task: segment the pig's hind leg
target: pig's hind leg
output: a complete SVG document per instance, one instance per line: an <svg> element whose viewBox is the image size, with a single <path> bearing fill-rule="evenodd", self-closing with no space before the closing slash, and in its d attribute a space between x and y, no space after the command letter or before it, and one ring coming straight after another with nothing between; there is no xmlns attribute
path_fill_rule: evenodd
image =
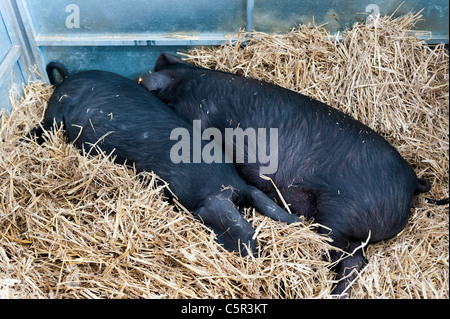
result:
<svg viewBox="0 0 450 319"><path fill-rule="evenodd" d="M204 224L214 231L217 237L216 241L229 251L239 251L242 256L253 255L256 250L257 241L254 237L255 231L249 222L245 220L238 210L234 206L232 202L222 192L222 194L210 196L203 202L201 207L194 212L195 216L204 222Z"/></svg>
<svg viewBox="0 0 450 319"><path fill-rule="evenodd" d="M248 205L254 207L258 212L275 220L278 221L284 222L288 224L297 223L301 223L300 219L296 214L291 214L284 210L260 190L250 185L248 188L247 194L245 194Z"/></svg>
<svg viewBox="0 0 450 319"><path fill-rule="evenodd" d="M331 254L333 261L337 261L336 269L338 281L331 294L339 298L347 298L350 290L350 286L357 276L357 272L358 272L364 267L367 262L366 258L364 256L364 248L361 242L357 241L350 241L345 249L348 255L334 250Z"/></svg>

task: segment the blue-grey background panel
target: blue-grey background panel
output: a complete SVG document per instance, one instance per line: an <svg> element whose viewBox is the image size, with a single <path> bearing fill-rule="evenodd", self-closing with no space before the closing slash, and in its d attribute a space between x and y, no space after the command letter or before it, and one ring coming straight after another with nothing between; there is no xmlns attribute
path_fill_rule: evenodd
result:
<svg viewBox="0 0 450 319"><path fill-rule="evenodd" d="M83 0L59 0L55 1L41 0L27 1L38 36L59 35L73 36L78 35L91 35L156 34L182 34L197 35L201 33L232 33L245 26L245 0L223 0L219 1L203 0L105 0L101 1ZM70 4L75 4L79 8L80 28L67 28L66 20L70 12Z"/></svg>
<svg viewBox="0 0 450 319"><path fill-rule="evenodd" d="M403 3L399 0L373 0L361 1L339 0L316 0L312 1L296 0L225 0L221 1L199 0L107 0L100 1L84 0L54 0L50 2L45 0L13 0L18 4L33 54L38 62L38 69L45 79L45 65L52 60L57 60L67 64L74 71L85 69L107 69L131 77L136 76L150 61L154 61L163 48L173 53L188 46L217 45L223 43L228 35L237 33L241 29L246 28L250 16L254 30L270 33L286 32L299 23L310 23L314 20L316 25L325 24L331 34L351 27L356 21L364 21L369 14L378 13L385 15L392 14L397 9L396 15L419 11L423 8L423 19L416 28L431 31L434 37L430 42L448 41L448 0L409 0Z"/></svg>
<svg viewBox="0 0 450 319"><path fill-rule="evenodd" d="M431 40L426 33L420 36L430 43L449 42L449 2L445 0L407 0L402 5L402 0L244 0L99 0L1 0L0 43L0 62L1 108L8 103L4 95L11 83L21 86L22 82L37 76L31 69L34 64L43 80L47 80L45 65L51 61L59 61L65 64L70 72L92 69L108 70L135 79L141 74L151 70L160 52L184 52L195 46L221 45L231 35L245 28L271 33L289 32L295 25L313 23L325 26L331 34L351 28L355 22L365 21L369 14L391 15L396 10L395 16L422 10L423 20L416 25L416 29L429 31L433 34Z"/></svg>
<svg viewBox="0 0 450 319"><path fill-rule="evenodd" d="M331 33L344 30L352 27L355 22L361 21L365 21L370 14L380 13L381 16L390 15L395 12L394 16L404 15L411 11L415 13L423 9L422 15L422 19L415 27L415 29L431 31L436 43L442 39L448 43L449 29L449 0L409 0L405 1L395 0L368 0L364 1L324 0L305 1L293 0L256 0L255 5L254 20L256 30L270 33L275 32L286 32L296 25L301 24L315 23L317 25L328 24L324 27Z"/></svg>
<svg viewBox="0 0 450 319"><path fill-rule="evenodd" d="M18 89L19 92L22 92L22 85L25 81L19 62L21 55L21 48L14 42L9 29L10 25L7 21L7 12L5 4L2 3L0 7L0 82L0 110L6 110L8 113L11 109L11 106L9 96L10 89L14 86Z"/></svg>
<svg viewBox="0 0 450 319"><path fill-rule="evenodd" d="M153 70L158 55L162 52L168 52L174 54L178 52L186 52L193 47L155 46L96 46L74 47L56 47L51 46L42 48L42 52L48 61L57 61L63 63L67 68L70 74L77 71L91 70L94 69L114 72L133 79L137 79L141 75Z"/></svg>
<svg viewBox="0 0 450 319"><path fill-rule="evenodd" d="M11 88L15 87L15 92L19 95L15 95L15 99L16 98L23 94L23 88L22 84L26 83L26 79L24 79L22 75L22 71L19 66L17 62L11 65L11 67L8 71L6 76L0 79L0 110L5 110L8 114L11 110L10 97L10 92Z"/></svg>
<svg viewBox="0 0 450 319"><path fill-rule="evenodd" d="M12 46L12 44L9 36L7 31L5 22L2 16L0 16L0 62L2 62L5 58Z"/></svg>

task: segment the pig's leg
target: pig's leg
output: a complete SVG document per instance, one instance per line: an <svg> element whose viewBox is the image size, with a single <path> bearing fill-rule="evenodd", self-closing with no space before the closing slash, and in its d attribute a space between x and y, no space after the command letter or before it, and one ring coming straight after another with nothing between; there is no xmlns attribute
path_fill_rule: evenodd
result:
<svg viewBox="0 0 450 319"><path fill-rule="evenodd" d="M250 206L254 207L258 212L275 220L287 223L287 224L296 223L296 222L301 223L301 221L297 215L288 213L279 206L272 200L260 190L250 185L247 196L248 201Z"/></svg>
<svg viewBox="0 0 450 319"><path fill-rule="evenodd" d="M351 241L345 249L350 255L339 261L336 267L337 275L339 281L334 288L331 294L337 297L342 298L347 298L349 294L350 289L350 285L357 276L357 272L363 268L367 261L364 256L364 252L361 246L361 242L357 241Z"/></svg>
<svg viewBox="0 0 450 319"><path fill-rule="evenodd" d="M240 251L242 256L246 256L249 254L254 254L256 250L257 240L253 238L255 231L248 221L243 218L238 210L234 206L232 202L226 197L222 194L209 197L204 201L202 206L194 213L195 216L203 221L208 227L212 229L217 236L217 242L229 251Z"/></svg>

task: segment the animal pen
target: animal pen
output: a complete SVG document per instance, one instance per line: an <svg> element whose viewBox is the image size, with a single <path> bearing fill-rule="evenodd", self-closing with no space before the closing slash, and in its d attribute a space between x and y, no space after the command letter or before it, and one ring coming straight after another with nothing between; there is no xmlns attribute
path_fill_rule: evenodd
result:
<svg viewBox="0 0 450 319"><path fill-rule="evenodd" d="M315 233L315 220L307 220L304 228L278 223L249 208L243 213L256 230L259 246L257 257L243 257L225 250L214 241L214 235L180 206L170 204L164 197L158 176L151 172L137 174L132 169L112 163L108 156L86 157L65 140L62 130L52 133L45 144L22 143L24 136L39 123L54 88L49 83L44 66L51 61L61 61L71 72L95 69L112 71L133 79L152 70L159 52L172 52L192 64L263 80L302 93L343 111L383 135L413 167L418 176L431 181L432 190L425 196L438 199L449 197L449 34L448 1L293 1L188 1L118 1L57 0L50 3L46 1L8 0L1 3L0 44L0 277L0 298L186 298L235 299L248 298L330 298L335 273L326 258L332 248L329 237ZM395 237L369 246L366 252L367 264L352 285L350 298L364 299L377 298L449 298L449 205L432 205L420 194L415 199L408 226Z"/></svg>

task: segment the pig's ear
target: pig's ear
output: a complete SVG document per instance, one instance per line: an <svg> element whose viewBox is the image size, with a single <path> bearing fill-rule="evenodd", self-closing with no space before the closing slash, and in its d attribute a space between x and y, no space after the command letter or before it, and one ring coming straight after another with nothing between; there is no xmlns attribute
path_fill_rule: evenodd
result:
<svg viewBox="0 0 450 319"><path fill-rule="evenodd" d="M138 84L139 84L145 87L148 91L152 93L157 94L166 90L172 81L171 77L167 74L163 72L156 72L158 73L153 73L145 75L139 78Z"/></svg>
<svg viewBox="0 0 450 319"><path fill-rule="evenodd" d="M187 63L181 60L181 59L174 55L167 53L161 53L158 57L154 68L154 72L161 71L159 70L163 69L168 66L174 64L187 64Z"/></svg>

